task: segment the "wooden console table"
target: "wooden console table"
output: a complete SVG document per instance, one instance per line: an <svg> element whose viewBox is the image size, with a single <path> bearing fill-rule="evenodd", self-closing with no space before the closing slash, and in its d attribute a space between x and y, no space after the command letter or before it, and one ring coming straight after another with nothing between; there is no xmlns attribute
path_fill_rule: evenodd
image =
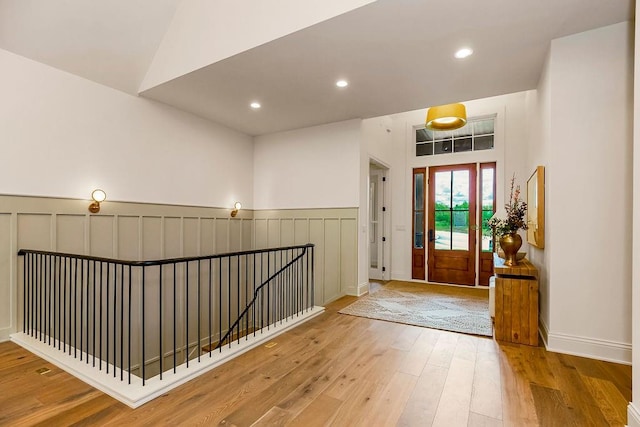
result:
<svg viewBox="0 0 640 427"><path fill-rule="evenodd" d="M496 276L495 285L495 340L538 346L538 269L526 259L519 261L517 266L509 267L504 265L504 261L494 254L494 271Z"/></svg>

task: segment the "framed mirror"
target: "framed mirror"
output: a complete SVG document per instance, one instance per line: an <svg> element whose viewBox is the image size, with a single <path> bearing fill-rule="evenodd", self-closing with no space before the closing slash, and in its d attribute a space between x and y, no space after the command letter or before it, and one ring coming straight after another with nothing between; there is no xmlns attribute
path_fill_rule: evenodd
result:
<svg viewBox="0 0 640 427"><path fill-rule="evenodd" d="M545 210L544 166L538 166L527 182L527 222L528 226L527 235L527 239L528 243L540 249L544 248Z"/></svg>

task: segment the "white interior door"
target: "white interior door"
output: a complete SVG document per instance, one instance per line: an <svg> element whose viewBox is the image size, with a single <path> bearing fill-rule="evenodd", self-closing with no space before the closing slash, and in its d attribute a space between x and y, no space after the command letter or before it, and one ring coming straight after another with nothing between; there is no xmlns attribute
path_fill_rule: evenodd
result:
<svg viewBox="0 0 640 427"><path fill-rule="evenodd" d="M386 241L385 230L385 217L386 211L384 197L384 184L386 171L374 165L370 165L369 194L369 278L377 280L386 280L386 268L384 265L384 257Z"/></svg>

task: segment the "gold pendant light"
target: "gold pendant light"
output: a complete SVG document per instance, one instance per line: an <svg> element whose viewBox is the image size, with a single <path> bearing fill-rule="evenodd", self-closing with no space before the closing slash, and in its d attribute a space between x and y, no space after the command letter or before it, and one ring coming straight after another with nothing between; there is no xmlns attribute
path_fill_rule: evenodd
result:
<svg viewBox="0 0 640 427"><path fill-rule="evenodd" d="M466 109L464 105L460 103L453 103L429 108L426 119L425 127L432 130L453 130L463 127L467 122Z"/></svg>

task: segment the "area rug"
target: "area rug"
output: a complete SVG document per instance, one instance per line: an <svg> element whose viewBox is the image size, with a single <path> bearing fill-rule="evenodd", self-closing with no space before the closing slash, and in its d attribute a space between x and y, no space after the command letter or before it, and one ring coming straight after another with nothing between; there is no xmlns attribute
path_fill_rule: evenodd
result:
<svg viewBox="0 0 640 427"><path fill-rule="evenodd" d="M453 295L443 292L415 289L391 289L383 288L361 298L354 303L339 311L339 313L418 326L476 335L492 336L492 322L489 312L489 303L487 297Z"/></svg>

